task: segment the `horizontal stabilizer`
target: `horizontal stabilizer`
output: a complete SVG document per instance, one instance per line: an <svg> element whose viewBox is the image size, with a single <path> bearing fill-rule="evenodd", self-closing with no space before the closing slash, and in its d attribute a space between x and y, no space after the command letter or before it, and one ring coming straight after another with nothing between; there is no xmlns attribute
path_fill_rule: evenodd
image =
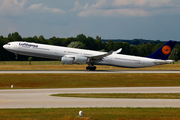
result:
<svg viewBox="0 0 180 120"><path fill-rule="evenodd" d="M172 64L170 63L174 62L174 60L156 60L158 61L153 62L158 65L165 64Z"/></svg>

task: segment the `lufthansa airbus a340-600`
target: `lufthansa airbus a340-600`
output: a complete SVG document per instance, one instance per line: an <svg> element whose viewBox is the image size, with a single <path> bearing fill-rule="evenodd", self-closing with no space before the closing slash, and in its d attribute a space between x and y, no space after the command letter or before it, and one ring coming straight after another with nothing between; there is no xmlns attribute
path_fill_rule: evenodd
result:
<svg viewBox="0 0 180 120"><path fill-rule="evenodd" d="M104 52L88 50L73 48L64 47L58 46L41 44L28 42L20 42L22 41L10 42L8 43L3 46L4 48L5 49L11 52L15 53L16 57L18 54L23 55L32 56L45 58L56 59L60 59L62 62L62 64L71 64L69 65L76 64L87 64L89 65L85 68L88 70L96 70L96 66L93 65L105 65L122 67L133 68L147 67L165 64L169 64L174 61L172 60L168 60L168 58L172 50L176 43L176 41L174 41L170 40L161 47L156 51L150 55L146 57L142 57L134 56L119 54L117 53L120 53L122 49L120 49L116 51Z"/></svg>

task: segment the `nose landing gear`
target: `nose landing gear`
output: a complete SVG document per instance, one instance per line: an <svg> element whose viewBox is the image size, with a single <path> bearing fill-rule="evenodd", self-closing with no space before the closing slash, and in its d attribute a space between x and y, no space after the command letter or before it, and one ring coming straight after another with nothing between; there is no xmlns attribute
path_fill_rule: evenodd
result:
<svg viewBox="0 0 180 120"><path fill-rule="evenodd" d="M18 54L15 53L15 59L18 59Z"/></svg>

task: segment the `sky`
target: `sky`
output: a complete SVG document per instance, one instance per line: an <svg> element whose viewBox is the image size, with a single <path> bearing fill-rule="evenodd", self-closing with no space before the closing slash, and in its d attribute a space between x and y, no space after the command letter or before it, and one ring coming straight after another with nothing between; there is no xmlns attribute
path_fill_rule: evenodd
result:
<svg viewBox="0 0 180 120"><path fill-rule="evenodd" d="M0 0L0 35L7 37L9 33L17 32L23 37L30 37L43 35L47 40L53 36L63 38L71 37L75 37L80 34L83 34L94 38L99 35L103 39L137 39L160 40L166 41L169 40L180 40L180 0Z"/></svg>

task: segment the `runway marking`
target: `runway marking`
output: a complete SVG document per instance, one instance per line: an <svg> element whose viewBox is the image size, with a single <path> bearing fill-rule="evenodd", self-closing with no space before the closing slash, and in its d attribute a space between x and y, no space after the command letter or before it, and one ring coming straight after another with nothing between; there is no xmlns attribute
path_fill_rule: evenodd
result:
<svg viewBox="0 0 180 120"><path fill-rule="evenodd" d="M49 96L51 95L47 95L45 96Z"/></svg>
<svg viewBox="0 0 180 120"><path fill-rule="evenodd" d="M0 104L12 101L13 100L8 100L6 101L0 102Z"/></svg>

